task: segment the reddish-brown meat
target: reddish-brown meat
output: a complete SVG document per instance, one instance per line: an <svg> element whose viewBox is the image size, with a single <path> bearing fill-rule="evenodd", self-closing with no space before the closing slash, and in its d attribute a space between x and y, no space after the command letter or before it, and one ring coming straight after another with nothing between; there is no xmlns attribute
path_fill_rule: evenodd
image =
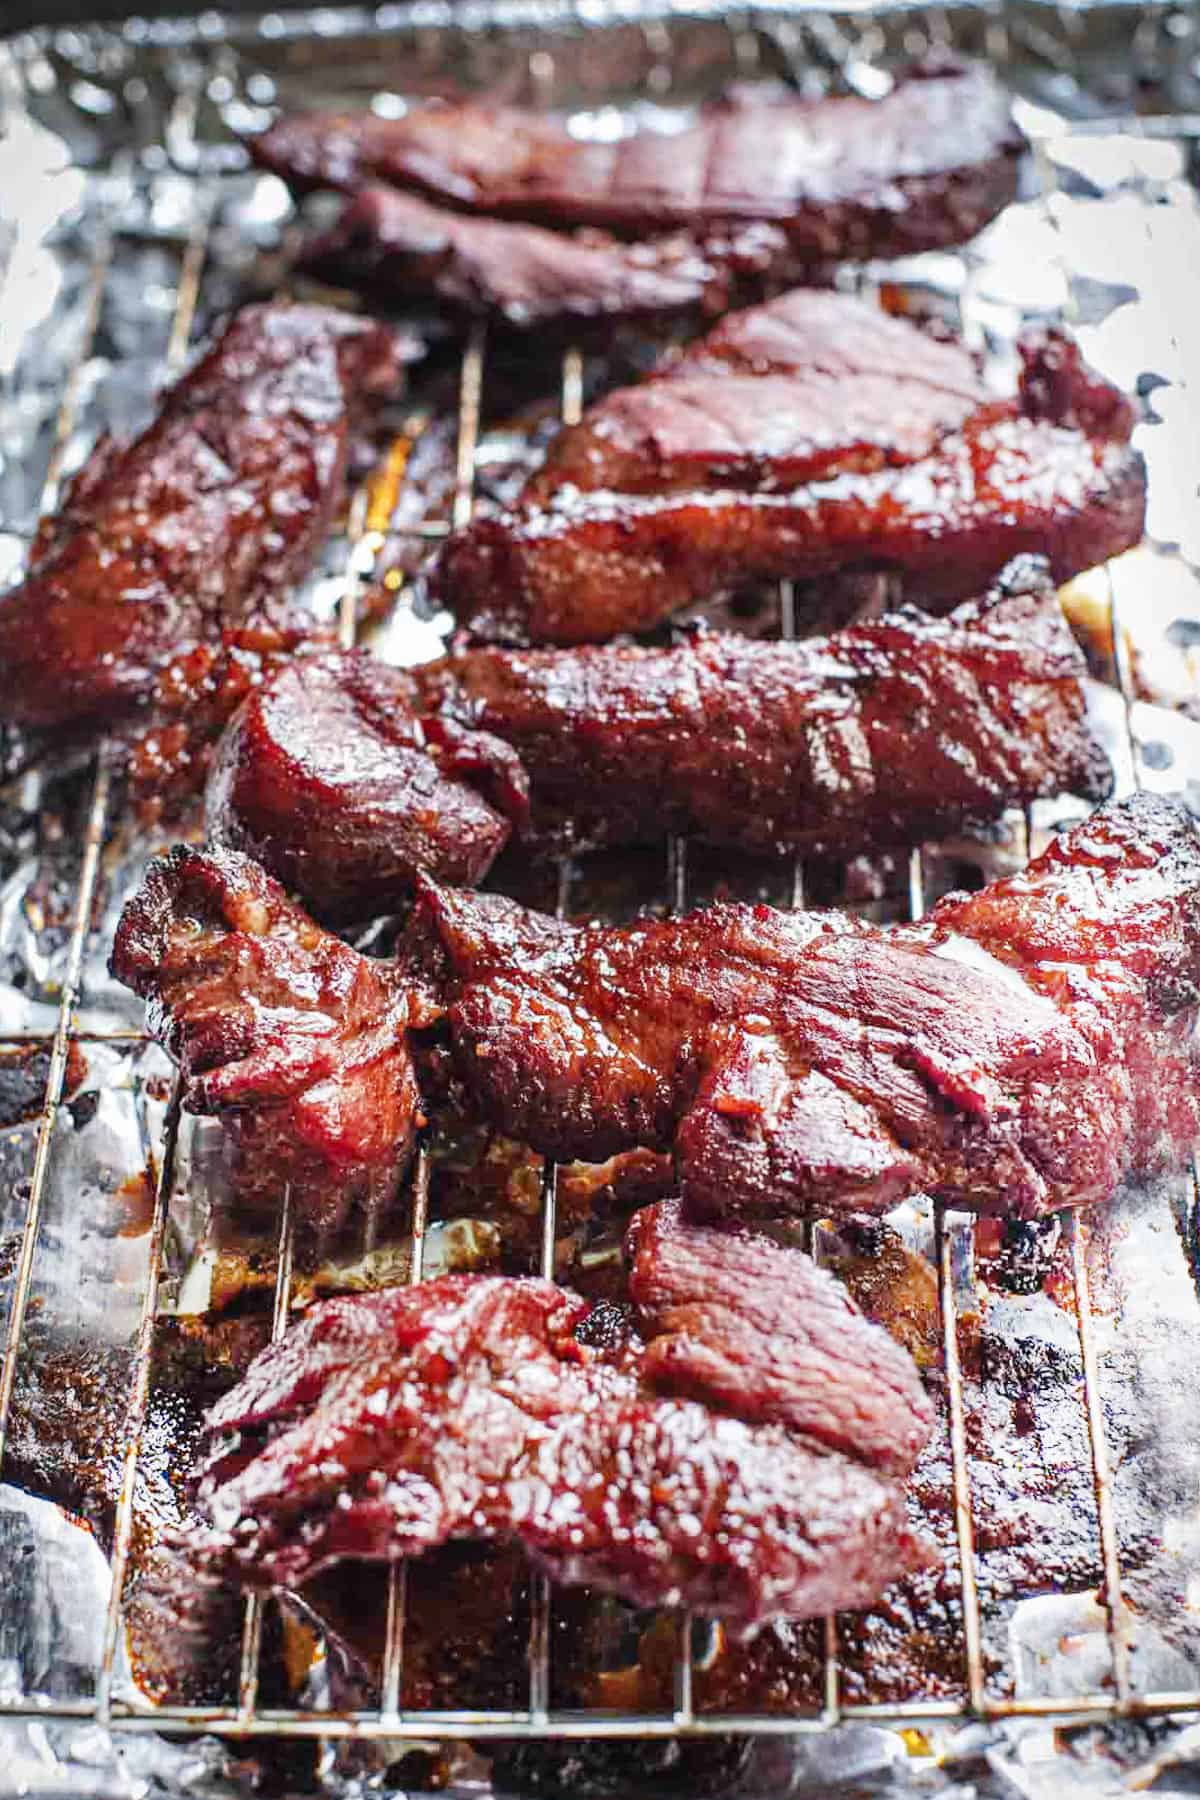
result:
<svg viewBox="0 0 1200 1800"><path fill-rule="evenodd" d="M1057 583L1140 542L1145 516L1145 474L1140 455L1123 445L1103 444L1040 422L1012 418L948 439L928 461L894 472L842 477L785 495L598 496L556 508L487 516L448 539L430 577L431 595L452 610L477 639L511 644L600 642L619 633L648 631L668 617L726 588L761 580L815 578L868 567L897 576L906 600L941 610L987 585L1010 559L1019 554L1043 554Z"/></svg>
<svg viewBox="0 0 1200 1800"><path fill-rule="evenodd" d="M463 217L387 187L370 187L349 202L334 227L305 246L301 263L321 279L368 290L407 305L434 304L458 317L491 317L516 330L555 326L579 330L599 322L651 320L716 310L727 296L729 282L714 263L689 243L674 240L642 246L567 236L535 226Z"/></svg>
<svg viewBox="0 0 1200 1800"><path fill-rule="evenodd" d="M911 844L998 814L1006 805L1068 790L1099 800L1111 790L1108 762L1088 731L1080 679L1084 663L1041 572L1027 564L1009 571L1004 589L940 622L911 610L819 640L785 644L703 633L667 648L616 646L523 652L479 649L407 672L382 668L357 655L295 661L251 696L223 739L207 798L211 835L253 854L323 919L345 922L396 909L418 869L457 886L481 879L507 835L509 818L528 843L557 850L657 841L672 831L749 852L854 854L881 845Z"/></svg>
<svg viewBox="0 0 1200 1800"><path fill-rule="evenodd" d="M324 920L338 923L367 918L396 907L421 869L453 884L472 884L483 877L509 835L511 819L522 823L527 815L526 780L516 755L494 736L437 718L423 728L410 701L408 678L361 653L296 660L251 694L221 740L207 792L207 820L213 839L255 856Z"/></svg>
<svg viewBox="0 0 1200 1800"><path fill-rule="evenodd" d="M982 384L974 359L961 342L938 339L904 319L844 294L802 289L730 316L645 380L602 397L577 424L562 428L522 492L522 502L546 504L562 489L658 495L712 488L783 492L831 475L908 464L928 455L945 435L991 411L1009 410Z"/></svg>
<svg viewBox="0 0 1200 1800"><path fill-rule="evenodd" d="M748 852L855 854L873 847L910 844L997 814L1008 804L1068 790L1102 800L1111 790L1111 771L1086 725L1082 659L1043 572L1025 563L1007 572L1006 586L938 621L911 608L822 638L789 644L704 632L666 648L619 645L525 651L478 649L411 672L424 715L439 703L444 714L508 742L530 778L531 812L525 835L558 848L657 841L671 831Z"/></svg>
<svg viewBox="0 0 1200 1800"><path fill-rule="evenodd" d="M298 624L287 603L294 583L310 567L341 498L351 429L370 397L397 387L399 343L389 331L368 321L318 307L267 305L243 309L196 367L169 392L154 423L129 446L103 439L69 489L60 513L41 524L25 582L0 602L0 718L26 728L93 732L147 713L160 701L176 712L179 697L160 694L163 683L189 691L207 680L212 657L233 646L261 654L288 642Z"/></svg>
<svg viewBox="0 0 1200 1800"><path fill-rule="evenodd" d="M474 101L414 108L397 120L365 114L286 117L251 142L252 155L299 190L325 185L353 191L380 181L422 192L457 209L558 226L595 225L636 237L683 228L696 234L762 220L780 226L792 249L814 260L899 255L967 240L1013 198L1024 140L1012 122L1008 99L986 68L947 58L903 73L887 98L872 102L853 97L808 100L777 91L744 95L703 108L692 125L678 134L644 130L606 143L578 138L560 118Z"/></svg>
<svg viewBox="0 0 1200 1800"><path fill-rule="evenodd" d="M917 603L936 610L983 589L1015 554L1042 553L1057 582L1138 542L1146 507L1144 466L1128 442L1134 415L1127 400L1084 367L1073 344L1052 335L1026 343L1019 395L996 399L984 391L965 352L849 297L802 290L729 319L705 340L641 386L614 393L557 438L514 509L480 519L448 539L431 568L430 590L478 636L513 642L581 643L646 628L728 586L766 579L817 577L867 569L891 570Z"/></svg>
<svg viewBox="0 0 1200 1800"><path fill-rule="evenodd" d="M148 1000L150 1028L178 1063L185 1080L184 1103L190 1111L222 1116L233 1141L236 1191L247 1209L278 1208L288 1187L295 1215L308 1231L322 1236L339 1228L356 1208L373 1217L395 1199L420 1119L417 1087L405 1032L425 1016L395 967L369 960L319 929L252 860L235 852L179 847L151 864L142 886L121 915L111 962L112 973Z"/></svg>
<svg viewBox="0 0 1200 1800"><path fill-rule="evenodd" d="M744 1229L723 1229L686 1223L675 1199L639 1211L628 1232L629 1288L646 1341L640 1372L655 1388L720 1406L754 1423L781 1423L816 1447L850 1456L882 1472L903 1476L911 1472L928 1437L933 1415L913 1363L886 1331L867 1323L841 1283L796 1251Z"/></svg>
<svg viewBox="0 0 1200 1800"><path fill-rule="evenodd" d="M1030 1216L1105 1199L1128 1173L1147 1171L1185 1153L1197 1137L1197 1070L1193 1037L1200 994L1200 837L1184 807L1145 795L1102 810L1061 839L1020 877L939 905L923 926L884 929L836 916L778 913L767 907L719 905L683 918L612 929L561 924L499 898L427 888L421 914L434 943L413 942L436 972L461 1079L500 1129L555 1158L597 1160L634 1145L676 1149L685 1201L703 1215L819 1209L880 1210L905 1192L924 1191L958 1205Z"/></svg>
<svg viewBox="0 0 1200 1800"><path fill-rule="evenodd" d="M213 1552L255 1583L292 1586L338 1559L394 1559L461 1537L520 1540L536 1560L563 1580L610 1589L639 1604L687 1604L749 1626L773 1614L806 1615L866 1603L922 1556L906 1525L902 1488L883 1470L906 1474L929 1432L930 1413L909 1360L808 1267L798 1252L750 1239L743 1245L763 1292L759 1308L743 1319L724 1291L697 1303L694 1284L721 1254L735 1263L744 1241L672 1251L669 1238L685 1226L643 1218L636 1233L631 1295L652 1337L647 1348L634 1336L597 1346L587 1342L588 1303L543 1281L457 1276L321 1306L255 1362L242 1385L209 1413L211 1455L201 1493L214 1525ZM864 1360L892 1396L871 1388ZM735 1365L745 1389L730 1393Z"/></svg>

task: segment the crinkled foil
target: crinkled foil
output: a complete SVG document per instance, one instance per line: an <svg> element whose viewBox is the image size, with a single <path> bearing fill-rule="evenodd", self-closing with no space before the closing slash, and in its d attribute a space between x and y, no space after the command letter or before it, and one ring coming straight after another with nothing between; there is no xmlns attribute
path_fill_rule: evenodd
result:
<svg viewBox="0 0 1200 1800"><path fill-rule="evenodd" d="M1065 596L1094 660L1093 709L1126 790L1138 782L1200 802L1200 444L1196 296L1200 265L1200 15L1186 9L896 8L833 15L772 4L725 19L716 7L427 4L170 22L33 34L0 47L0 271L0 582L18 573L42 504L103 429L126 433L145 421L165 372L187 271L201 271L192 338L240 297L278 282L292 209L279 182L249 170L235 138L289 106L369 105L386 115L417 95L491 87L516 100L567 106L583 131L621 131L633 107L668 116L736 75L880 91L888 58L948 38L1001 63L1035 147L1024 197L965 251L847 274L846 285L889 282L957 322L1000 380L1012 377L1015 333L1030 319L1066 318L1097 367L1144 401L1137 440L1151 471L1148 542ZM997 1692L1017 1701L1102 1692L1113 1677L1103 1592L1069 1572L1097 1560L1097 1522L1076 1315L1050 1290L1019 1294L982 1286L965 1223L951 1238L961 1320L979 1327L964 1386L986 1643ZM1200 1686L1200 1312L1195 1191L1185 1178L1123 1197L1088 1223L1086 1263L1134 1689L1177 1692ZM128 1200L160 1155L170 1075L164 1057L139 1039L141 1009L105 972L112 924L154 845L115 809L106 821L94 907L83 921L77 1048L52 1134L28 1316L61 1341L133 1356L147 1275L147 1230ZM262 1775L252 1743L103 1730L89 1717L108 1606L109 1569L91 1533L50 1503L0 1487L0 1703L33 1694L39 1716L0 1724L0 1790L57 1796L226 1795L252 1791ZM840 1792L1030 1797L1198 1790L1200 1720L1059 1726L1032 1718L966 1724L933 1720L903 1732L855 1721L824 1735L761 1738L729 1791L762 1798ZM0 1041L53 1033L70 958L94 773L85 766L27 776L0 794ZM186 1311L206 1303L205 1218L220 1189L220 1151L210 1126L183 1131L170 1207L160 1309ZM390 529L332 541L308 589L326 614L389 565L412 567L411 525L426 503L412 480L395 497ZM0 1135L0 1240L7 1285L26 1212L39 1128L36 1103ZM573 904L596 911L664 901L661 860L582 874ZM331 1793L398 1792L394 1753L328 1747L313 1777ZM480 494L500 493L541 429L487 419L476 459ZM1017 828L925 859L929 897L969 859L991 874L1013 864ZM697 856L690 865L690 898L723 889L782 897L782 876ZM377 641L382 654L410 662L437 650L437 626L403 602ZM462 1793L488 1792L487 1760L463 1751L442 1773ZM1042 1536L1036 1567L1007 1547L1003 1521L1016 1513ZM423 418L446 410L446 390L416 379L410 407ZM898 1220L908 1242L928 1255L930 1222L915 1212ZM882 915L899 904L886 878L857 899ZM1037 808L1034 838L1071 813L1068 805ZM412 458L438 471L436 421ZM115 1691L136 1698L119 1649Z"/></svg>

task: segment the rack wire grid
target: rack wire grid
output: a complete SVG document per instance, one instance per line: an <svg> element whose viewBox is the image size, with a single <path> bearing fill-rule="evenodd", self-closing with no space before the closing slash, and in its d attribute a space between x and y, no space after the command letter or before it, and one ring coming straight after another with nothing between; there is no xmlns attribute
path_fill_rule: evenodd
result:
<svg viewBox="0 0 1200 1800"><path fill-rule="evenodd" d="M1058 1721L1200 1713L1200 1688L1139 1692L1134 1685L1087 1253L1089 1223L1074 1214L1065 1218L1107 1622L1108 1667L1090 1692L1006 1698L987 1693L960 1339L960 1269L971 1266L972 1219L935 1209L936 1269L948 1405L949 1448L965 1653L961 1700L923 1695L883 1705L842 1701L837 1619L824 1622L823 1704L808 1713L735 1714L698 1710L693 1698L692 1619L677 1619L673 1706L657 1714L555 1709L551 1704L552 1586L534 1577L527 1706L512 1710L404 1710L401 1704L406 1612L405 1565L390 1565L380 1707L344 1712L259 1706L262 1601L246 1599L237 1702L230 1706L149 1705L122 1691L116 1676L123 1625L122 1598L133 1543L135 1479L141 1454L180 1120L178 1086L165 1115L130 1391L103 1650L91 1698L59 1702L32 1693L0 1698L0 1717L86 1718L119 1730L349 1738L663 1737L677 1735L822 1732L847 1719L911 1726L973 1718L1040 1717ZM87 1032L77 1018L106 845L115 826L118 772L104 749L95 759L55 1028L24 1036L48 1051L45 1091L3 1338L0 1368L0 1459L4 1449L30 1305L54 1133L73 1044L140 1039L137 1031ZM216 176L191 154L198 96L214 77L243 84L248 75L237 24L221 43L220 20L187 32L188 56L175 64L164 49L156 74L173 89L165 131L173 165L189 185L188 215L171 239L177 272L163 377L175 373L186 358L207 273ZM870 63L884 41L875 15L840 17L780 9L765 26L761 14L738 15L720 24L731 38L731 65L752 73L767 33L775 46L786 24L791 55L830 64ZM121 228L99 220L87 280L85 327L63 380L40 509L53 509L109 280L123 248ZM417 535L433 540L472 516L487 362L486 329L477 325L464 344L458 383L456 474L450 518L424 520ZM356 641L357 606L384 539L370 524L367 487L354 496L345 531L340 623L344 643ZM1077 12L1049 7L1019 30L1019 50L1053 73L1072 69L1081 26ZM10 44L7 69L18 90L44 98L50 68L61 80L64 63L46 34ZM1111 579L1106 598L1135 783L1142 775L1132 676ZM669 94L673 72L672 15L638 22L648 57L648 92ZM1098 121L1104 130L1193 144L1200 135L1200 117L1111 117ZM429 1211L430 1158L421 1150L413 1173L411 1280L421 1279ZM283 1196L272 1326L276 1337L288 1326L292 1268L291 1221ZM540 1272L555 1277L557 1173L547 1165L541 1188ZM903 13L903 43L909 51L949 36L948 13L915 7ZM1002 71L1014 53L1012 29L1000 11L971 15L988 53ZM577 420L583 403L585 356L571 347L561 361L561 417ZM688 845L674 839L665 859L667 903L678 911L689 903ZM925 854L918 847L908 864L908 911L915 920L925 911ZM1051 224L1057 167L1042 146L1036 153L1040 205ZM527 50L530 88L548 97L554 85L545 50ZM559 868L557 911L566 915L577 870L567 862ZM116 183L137 181L137 155L128 151L108 166ZM782 631L795 632L794 595L786 582L779 593ZM970 339L970 250L963 269L962 327ZM399 29L403 10L391 6L373 20L382 34ZM791 875L792 903L804 904L805 870L798 862ZM303 29L277 16L274 33L304 41ZM1158 32L1168 15L1144 14ZM1020 821L1027 854L1031 820Z"/></svg>

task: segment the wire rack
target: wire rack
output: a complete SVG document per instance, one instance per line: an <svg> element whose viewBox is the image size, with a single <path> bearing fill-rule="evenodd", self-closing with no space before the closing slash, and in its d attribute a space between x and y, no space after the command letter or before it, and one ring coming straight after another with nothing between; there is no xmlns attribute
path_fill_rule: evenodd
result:
<svg viewBox="0 0 1200 1800"><path fill-rule="evenodd" d="M1093 1691L1058 1697L997 1698L987 1692L960 1340L960 1268L970 1265L970 1219L938 1209L935 1216L936 1265L948 1408L949 1450L965 1652L962 1700L913 1696L883 1705L842 1702L838 1621L825 1621L822 1704L805 1714L735 1714L697 1709L693 1697L692 1620L677 1619L673 1706L655 1714L556 1710L551 1703L553 1589L543 1577L533 1578L527 1706L512 1710L402 1710L407 1595L404 1563L390 1566L380 1706L370 1711L284 1710L258 1704L263 1615L258 1597L246 1601L237 1700L230 1706L141 1705L127 1696L118 1678L123 1594L133 1544L135 1483L146 1415L180 1116L176 1087L159 1153L148 1262L133 1364L112 1555L112 1585L101 1658L90 1699L49 1703L39 1694L0 1699L0 1716L76 1717L121 1730L380 1738L659 1737L702 1734L822 1732L847 1719L917 1726L936 1721L1010 1716L1085 1719L1200 1713L1200 1690L1135 1690L1089 1274L1087 1222L1073 1215L1065 1219L1106 1610L1109 1667ZM30 1307L53 1141L72 1044L100 1039L140 1042L137 1031L86 1032L76 1018L106 842L114 824L117 772L103 749L95 761L55 1029L35 1040L49 1052L46 1085L0 1360L0 1460L3 1453ZM458 384L455 482L449 518L425 520L418 534L433 540L471 517L488 357L485 330L477 326L463 347ZM64 373L41 509L53 508L118 241L117 230L98 232L87 279L86 326L73 364ZM202 170L193 177L190 222L177 243L178 262L165 374L177 371L187 352L206 275L214 191ZM364 489L353 498L346 533L340 621L344 643L356 640L356 603L381 548ZM869 22L835 24L822 15L796 16L797 30L828 59L870 55L875 43ZM1070 66L1076 18L1046 9L1047 26L1023 46L1053 72ZM1107 592L1117 675L1125 705L1133 780L1141 777L1131 674L1112 581ZM413 1176L411 1280L421 1279L429 1210L430 1162L422 1150ZM288 1324L292 1263L290 1208L283 1196L273 1316L276 1337ZM673 69L670 17L640 23L658 94L668 90ZM547 1165L541 1187L540 1272L555 1276L557 1172ZM676 839L666 847L666 903L681 911L690 897L688 845ZM565 421L578 419L583 403L584 359L570 348L562 359L560 409ZM1159 117L1122 122L1122 129L1187 140L1200 134L1200 119ZM168 141L185 140L195 123L195 81L176 92L166 125ZM758 49L757 26L739 18L728 23L735 67L753 67ZM913 919L925 912L925 854L916 848L907 866L908 910ZM1011 49L1001 14L978 14L991 55L1003 66ZM912 12L908 42L947 35L944 14ZM1056 165L1038 155L1041 204L1051 220ZM575 869L567 862L558 869L558 916L569 911ZM795 634L795 597L786 583L779 594L782 632ZM790 876L792 901L803 905L806 870L798 863ZM28 43L14 55L18 75L41 46ZM532 68L531 85L545 84L545 68ZM1027 853L1032 821L1021 821ZM216 52L228 67L228 42Z"/></svg>

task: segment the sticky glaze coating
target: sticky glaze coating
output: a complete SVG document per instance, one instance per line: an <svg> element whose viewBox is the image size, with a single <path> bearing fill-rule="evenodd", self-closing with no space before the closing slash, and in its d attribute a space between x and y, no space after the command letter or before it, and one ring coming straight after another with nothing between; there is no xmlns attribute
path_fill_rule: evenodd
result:
<svg viewBox="0 0 1200 1800"><path fill-rule="evenodd" d="M1057 842L1020 877L938 905L923 926L881 929L844 917L729 904L628 928L577 927L527 912L503 898L425 888L413 948L437 983L461 1081L498 1128L556 1159L597 1161L634 1145L676 1150L684 1199L693 1215L882 1210L906 1193L925 1192L959 1206L1031 1216L1107 1199L1124 1177L1180 1159L1197 1139L1195 1027L1200 990L1200 836L1184 807L1145 795L1103 809Z"/></svg>
<svg viewBox="0 0 1200 1800"><path fill-rule="evenodd" d="M296 627L287 605L292 587L311 565L342 497L351 426L371 396L396 388L399 343L384 327L324 308L273 304L244 308L196 367L169 392L154 423L128 446L103 439L72 484L59 513L41 523L25 582L0 601L0 665L5 669L0 718L26 728L92 732L146 713L160 688L204 686L211 656L240 637L254 653L270 649Z"/></svg>
<svg viewBox="0 0 1200 1800"><path fill-rule="evenodd" d="M232 1140L234 1190L245 1211L273 1214L289 1185L294 1216L306 1232L320 1238L337 1231L354 1213L380 1214L395 1200L420 1119L418 1090L405 1032L421 1016L397 969L365 958L315 925L256 863L234 851L180 846L155 861L121 915L110 965L113 975L147 1000L149 1028L176 1061L184 1078L183 1102L188 1111L222 1117Z"/></svg>
<svg viewBox="0 0 1200 1800"><path fill-rule="evenodd" d="M598 400L577 424L561 428L522 492L522 503L546 505L561 491L659 495L707 489L784 492L831 475L905 465L931 453L941 438L997 404L980 379L975 360L961 342L939 339L878 307L843 294L802 289L730 316L635 386L617 389Z"/></svg>
<svg viewBox="0 0 1200 1800"><path fill-rule="evenodd" d="M749 852L846 855L938 837L967 823L997 816L1008 804L1067 791L1100 801L1111 791L1111 770L1086 724L1082 659L1041 569L1026 563L1010 570L1004 587L938 621L912 608L817 639L785 644L705 631L666 648L624 645L521 651L481 648L411 672L425 713L435 707L512 745L530 778L530 840L557 849L656 842L672 831Z"/></svg>
<svg viewBox="0 0 1200 1800"><path fill-rule="evenodd" d="M1146 499L1144 463L1129 446L1099 443L1042 422L1017 418L945 439L936 455L900 471L839 478L785 495L724 493L657 497L599 496L555 509L486 516L448 540L431 573L430 590L477 639L512 645L598 643L621 633L647 632L674 614L725 589L764 580L807 580L868 568L894 574L906 601L940 611L986 586L1014 556L1043 555L1057 584L1120 553L1142 540Z"/></svg>
<svg viewBox="0 0 1200 1800"><path fill-rule="evenodd" d="M250 694L219 744L206 796L206 820L211 838L255 857L327 923L347 923L396 909L420 869L458 886L480 881L509 836L512 820L522 824L528 813L526 780L514 751L487 733L432 719L424 729L410 700L408 678L359 652L295 660Z"/></svg>
<svg viewBox="0 0 1200 1800"><path fill-rule="evenodd" d="M725 1288L696 1301L695 1285L716 1260L739 1255L739 1239L670 1254L660 1241L687 1227L642 1216L635 1229L630 1296L650 1344L633 1335L588 1342L588 1302L545 1281L456 1276L321 1305L255 1362L242 1384L209 1413L210 1456L200 1495L214 1526L213 1550L252 1583L292 1587L332 1562L414 1555L457 1537L516 1540L557 1579L611 1590L640 1605L690 1605L748 1627L778 1613L805 1616L867 1603L922 1556L907 1527L898 1474L907 1472L928 1435L931 1415L909 1360L796 1251L748 1239L747 1252L764 1293L744 1319ZM818 1450L815 1439L825 1430L844 1450ZM875 1368L880 1383L868 1395L865 1365Z"/></svg>
<svg viewBox="0 0 1200 1800"><path fill-rule="evenodd" d="M728 278L694 246L676 241L655 246L576 238L529 225L465 217L386 187L369 187L349 202L333 228L303 248L302 266L321 279L370 291L406 306L435 305L460 319L491 318L516 331L551 325L569 330L624 320L646 322L718 309L728 291Z"/></svg>
<svg viewBox="0 0 1200 1800"><path fill-rule="evenodd" d="M287 116L249 143L253 157L301 191L322 186L353 191L380 181L420 192L458 210L555 226L597 225L633 237L682 229L696 233L764 220L782 227L792 249L816 260L902 255L968 240L1014 197L1023 143L1002 90L983 66L946 58L902 73L890 94L878 102L849 97L808 100L777 92L743 95L701 109L692 127L666 135L643 130L609 143L577 139L560 119L511 107L470 102L413 108L398 120L384 120L370 114Z"/></svg>
<svg viewBox="0 0 1200 1800"><path fill-rule="evenodd" d="M1111 790L1111 771L1085 720L1082 657L1037 566L1010 570L1007 587L939 622L912 609L822 639L786 644L704 633L662 649L626 645L522 652L479 648L409 672L385 668L356 653L294 661L253 692L221 742L206 802L209 835L255 856L325 922L349 923L399 909L418 869L456 886L480 881L512 828L530 846L549 852L656 842L672 831L750 853L848 854L928 839L999 814L1007 805L1070 791L1099 801Z"/></svg>
<svg viewBox="0 0 1200 1800"><path fill-rule="evenodd" d="M1145 465L1128 443L1135 417L1128 401L1084 366L1073 343L1051 332L1025 342L1019 392L1006 400L984 394L961 347L932 341L915 327L844 296L798 291L729 319L687 356L643 385L608 396L577 426L560 433L514 509L478 519L449 538L429 568L429 590L478 638L508 643L581 643L644 630L727 587L883 569L897 576L907 599L936 611L983 590L1014 555L1043 554L1056 583L1139 542L1145 514Z"/></svg>

